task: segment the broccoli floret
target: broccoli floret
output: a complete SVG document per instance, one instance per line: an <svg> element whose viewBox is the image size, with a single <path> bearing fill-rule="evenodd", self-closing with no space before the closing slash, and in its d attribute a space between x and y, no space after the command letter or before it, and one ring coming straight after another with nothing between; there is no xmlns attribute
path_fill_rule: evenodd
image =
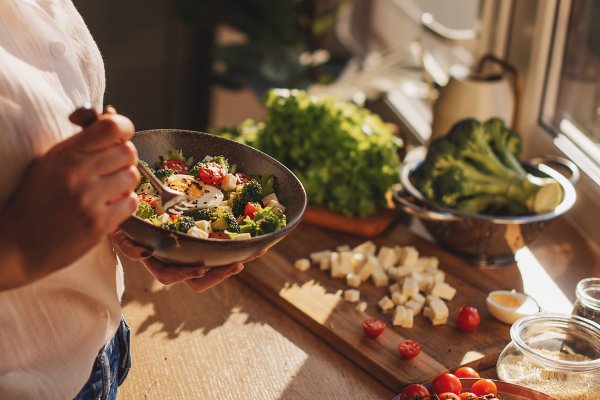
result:
<svg viewBox="0 0 600 400"><path fill-rule="evenodd" d="M245 206L249 202L260 203L262 197L262 188L260 184L257 180L253 179L242 186L241 192L232 197L231 205L234 216L239 216L243 214Z"/></svg>
<svg viewBox="0 0 600 400"><path fill-rule="evenodd" d="M238 222L232 213L225 210L217 209L213 215L213 218L211 222L211 226L213 230L218 231L222 231L226 230L230 232L238 233L240 228Z"/></svg>
<svg viewBox="0 0 600 400"><path fill-rule="evenodd" d="M143 219L149 219L155 216L156 214L154 210L150 204L144 201L140 201L138 204L136 212L136 216L137 216Z"/></svg>
<svg viewBox="0 0 600 400"><path fill-rule="evenodd" d="M196 221L204 220L208 221L212 221L214 213L214 209L205 208L203 209L198 209L191 211L191 212L187 214Z"/></svg>
<svg viewBox="0 0 600 400"><path fill-rule="evenodd" d="M195 222L192 217L186 216L181 216L174 221L164 224L162 227L170 231L175 232L187 233L189 229L195 226Z"/></svg>
<svg viewBox="0 0 600 400"><path fill-rule="evenodd" d="M168 168L160 168L162 169L158 169L155 173L155 176L159 179L164 181L167 178L172 175L174 175L174 171Z"/></svg>
<svg viewBox="0 0 600 400"><path fill-rule="evenodd" d="M220 155L216 156L213 156L211 161L215 163L220 164L225 170L229 171L229 169L230 165L228 161L224 156Z"/></svg>
<svg viewBox="0 0 600 400"><path fill-rule="evenodd" d="M252 237L253 236L256 236L257 230L257 224L250 217L246 216L240 225L240 233L250 233Z"/></svg>
<svg viewBox="0 0 600 400"><path fill-rule="evenodd" d="M491 120L483 124L471 119L458 122L451 130L447 136L436 139L430 146L421 175L417 176L417 185L425 197L438 202L445 206L463 211L499 215L520 215L531 213L547 212L555 208L562 198L562 190L557 182L550 178L539 178L527 173L521 165L515 155L520 151L520 138L515 138L516 132L508 130L499 120Z"/></svg>
<svg viewBox="0 0 600 400"><path fill-rule="evenodd" d="M275 181L275 177L271 175L267 174L263 175L261 175L257 177L257 179L261 186L262 192L262 197L268 196L270 194L274 192Z"/></svg>
<svg viewBox="0 0 600 400"><path fill-rule="evenodd" d="M492 149L498 158L505 166L514 170L522 179L527 175L519 160L522 148L522 139L519 133L508 128L504 124L503 120L496 118L492 118L484 123L484 128L487 139Z"/></svg>
<svg viewBox="0 0 600 400"><path fill-rule="evenodd" d="M195 226L195 223L194 219L188 216L183 216L179 218L178 218L176 222L178 226L178 228L177 226L179 232L187 233L189 229L190 229Z"/></svg>
<svg viewBox="0 0 600 400"><path fill-rule="evenodd" d="M276 209L269 207L264 208L260 207L256 213L252 222L255 226L254 230L255 235L258 236L264 234L273 232L285 226L286 224L286 219L285 215L280 212Z"/></svg>

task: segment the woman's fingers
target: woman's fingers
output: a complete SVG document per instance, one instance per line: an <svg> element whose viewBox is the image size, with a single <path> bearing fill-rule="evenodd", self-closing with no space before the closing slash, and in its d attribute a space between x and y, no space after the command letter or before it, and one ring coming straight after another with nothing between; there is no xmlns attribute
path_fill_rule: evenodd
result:
<svg viewBox="0 0 600 400"><path fill-rule="evenodd" d="M94 195L98 196L98 198L110 203L121 198L127 193L132 194L140 180L140 174L136 166L130 166L121 170L99 178L98 183L94 188Z"/></svg>
<svg viewBox="0 0 600 400"><path fill-rule="evenodd" d="M136 149L132 142L126 141L127 142L112 145L89 156L93 157L93 164L89 166L95 174L102 176L118 171L129 166L136 165L138 161L138 157Z"/></svg>
<svg viewBox="0 0 600 400"><path fill-rule="evenodd" d="M141 261L144 265L156 278L160 282L165 285L170 285L192 279L196 279L204 277L206 273L206 268L200 265L194 266L171 266L153 257L151 257Z"/></svg>
<svg viewBox="0 0 600 400"><path fill-rule="evenodd" d="M118 200L104 206L106 209L106 228L108 232L112 232L116 230L121 223L136 211L138 202L138 196L134 193L129 193L128 195Z"/></svg>
<svg viewBox="0 0 600 400"><path fill-rule="evenodd" d="M186 282L195 292L203 292L219 284L226 279L241 272L245 266L240 262L228 266L209 269L203 277L199 278L186 280Z"/></svg>
<svg viewBox="0 0 600 400"><path fill-rule="evenodd" d="M109 236L115 247L116 247L126 256L131 259L137 261L151 257L152 251L135 243L128 238L120 229L119 229Z"/></svg>
<svg viewBox="0 0 600 400"><path fill-rule="evenodd" d="M92 153L103 149L112 145L121 143L129 140L133 137L134 131L134 125L129 119L121 115L115 114L105 114L98 117L98 121L89 125L80 132L69 139L69 143L74 146L80 151L86 153Z"/></svg>

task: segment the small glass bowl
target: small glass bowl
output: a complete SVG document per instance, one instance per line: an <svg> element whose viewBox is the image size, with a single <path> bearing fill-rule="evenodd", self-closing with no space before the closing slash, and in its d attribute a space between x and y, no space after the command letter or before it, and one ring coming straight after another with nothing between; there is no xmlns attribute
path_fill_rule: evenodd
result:
<svg viewBox="0 0 600 400"><path fill-rule="evenodd" d="M581 317L556 314L538 314L520 319L513 324L510 332L512 340L501 353L497 363L497 370L500 380L529 387L562 400L578 400L597 399L600 392L600 325Z"/></svg>

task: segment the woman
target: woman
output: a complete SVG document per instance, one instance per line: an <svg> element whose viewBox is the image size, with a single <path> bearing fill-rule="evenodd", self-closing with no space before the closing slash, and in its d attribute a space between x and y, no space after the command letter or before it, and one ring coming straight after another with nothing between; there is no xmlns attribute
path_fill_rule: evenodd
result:
<svg viewBox="0 0 600 400"><path fill-rule="evenodd" d="M240 262L207 273L203 267L172 268L151 257L150 252L135 245L115 229L136 209L137 199L133 191L140 177L136 169L137 154L130 140L134 131L133 123L110 108L94 123L82 129L68 120L78 121L78 114L72 112L85 104L101 111L104 91L104 69L100 54L86 26L70 0L2 0L0 5L0 159L4 165L0 169L0 253L3 257L0 263L0 399L27 399L116 398L116 386L124 379L128 368L128 330L121 318L120 298L123 292L122 270L115 255L115 247L131 258L141 261L158 280L166 284L185 282L195 290L202 291L241 271L244 265Z"/></svg>

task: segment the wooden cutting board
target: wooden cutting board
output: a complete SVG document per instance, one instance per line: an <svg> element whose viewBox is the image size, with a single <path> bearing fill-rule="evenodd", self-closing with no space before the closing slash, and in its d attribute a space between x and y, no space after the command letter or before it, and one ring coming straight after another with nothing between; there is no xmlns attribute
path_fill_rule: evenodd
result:
<svg viewBox="0 0 600 400"><path fill-rule="evenodd" d="M482 370L494 366L501 351L509 341L509 327L493 319L485 307L486 292L478 288L488 283L484 275L458 258L413 234L404 225L397 225L381 236L371 239L379 246L408 245L415 246L423 256L437 256L440 260L440 268L446 272L446 281L457 289L456 297L449 303L450 317L448 324L434 327L422 315L416 316L413 329L396 328L391 326L392 312L383 313L376 304L380 298L388 293L388 287L376 287L369 281L360 285L361 300L367 300L368 307L365 313L355 311L355 304L344 301L342 291L349 288L343 280L331 278L328 274L314 267L305 272L294 269L292 265L296 259L306 257L313 251L331 249L343 244L353 246L362 243L365 239L324 230L301 224L298 228L262 258L249 265L239 277L306 327L394 391L399 391L408 384L428 382L441 372L448 370L453 371L460 366L467 365ZM474 306L479 309L482 321L477 331L472 333L462 333L456 329L453 319L460 308L466 305ZM374 317L384 319L389 326L380 337L374 340L365 338L362 331L361 322L365 319ZM422 346L422 353L413 360L402 359L395 348L404 339L418 340Z"/></svg>

